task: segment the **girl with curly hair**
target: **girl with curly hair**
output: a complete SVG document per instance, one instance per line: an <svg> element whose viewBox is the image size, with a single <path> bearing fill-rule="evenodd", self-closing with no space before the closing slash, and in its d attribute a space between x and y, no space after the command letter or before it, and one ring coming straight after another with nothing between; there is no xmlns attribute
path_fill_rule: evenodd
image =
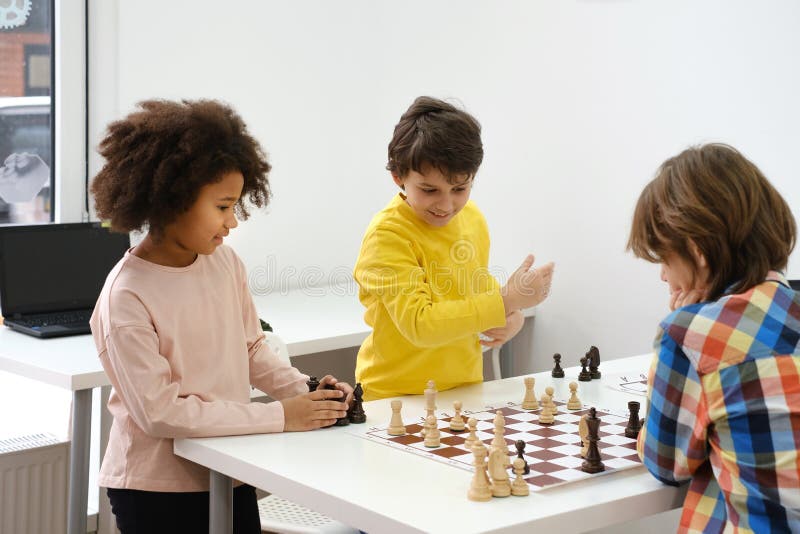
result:
<svg viewBox="0 0 800 534"><path fill-rule="evenodd" d="M114 388L108 404L114 419L98 483L107 490L121 533L206 532L208 527L209 470L173 454L173 438L310 430L330 425L345 415L353 388L329 375L323 378L319 390L308 394L308 378L268 350L248 285L244 264L222 241L248 214L244 199L261 208L270 198L268 174L271 168L258 142L249 134L243 121L231 108L216 101L143 101L137 110L110 126L98 149L107 162L91 184L99 217L109 219L115 231L147 230L144 240L125 254L107 278L90 323L101 362ZM254 490L242 484L234 489L234 532L261 532ZM266 404L248 402L251 384L279 401ZM324 390L328 383L337 389Z"/></svg>

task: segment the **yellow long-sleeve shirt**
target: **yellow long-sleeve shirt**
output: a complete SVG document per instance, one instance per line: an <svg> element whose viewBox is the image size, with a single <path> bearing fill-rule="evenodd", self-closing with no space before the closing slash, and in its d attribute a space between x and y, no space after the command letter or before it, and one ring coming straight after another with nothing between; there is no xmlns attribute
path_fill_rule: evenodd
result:
<svg viewBox="0 0 800 534"><path fill-rule="evenodd" d="M359 349L356 368L356 378L364 388L366 400L422 393L428 380L434 379L437 389L444 390L483 380L482 356L478 334L484 330L505 325L505 314L499 283L488 271L489 235L484 217L471 200L445 227L435 227L418 218L400 193L371 222L366 232L353 275L359 285L359 298L366 308L365 321L374 329Z"/></svg>

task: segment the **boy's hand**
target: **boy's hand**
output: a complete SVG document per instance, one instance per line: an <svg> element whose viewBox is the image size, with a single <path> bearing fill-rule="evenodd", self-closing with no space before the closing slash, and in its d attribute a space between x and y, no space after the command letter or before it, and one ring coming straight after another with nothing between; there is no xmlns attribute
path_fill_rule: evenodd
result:
<svg viewBox="0 0 800 534"><path fill-rule="evenodd" d="M538 268L533 268L534 258L532 254L527 256L520 267L512 274L507 283L501 290L505 307L507 314L513 311L531 307L540 303L548 296L550 289L554 268L553 261Z"/></svg>
<svg viewBox="0 0 800 534"><path fill-rule="evenodd" d="M678 290L670 294L670 310L673 311L679 308L704 301L707 299L706 290L699 288L695 288L686 292Z"/></svg>
<svg viewBox="0 0 800 534"><path fill-rule="evenodd" d="M333 425L337 418L346 417L347 404L342 401L345 396L344 392L339 389L331 390L320 389L316 391L281 400L284 411L284 431L305 431Z"/></svg>
<svg viewBox="0 0 800 534"><path fill-rule="evenodd" d="M506 325L503 327L495 328L482 332L483 335L492 339L488 340L480 340L481 345L494 348L501 346L516 335L521 329L524 323L524 316L520 310L514 310L506 316Z"/></svg>
<svg viewBox="0 0 800 534"><path fill-rule="evenodd" d="M319 389L321 389L328 385L334 386L338 390L344 393L343 401L349 406L351 405L353 398L353 387L345 382L341 382L331 375L325 375L320 381Z"/></svg>

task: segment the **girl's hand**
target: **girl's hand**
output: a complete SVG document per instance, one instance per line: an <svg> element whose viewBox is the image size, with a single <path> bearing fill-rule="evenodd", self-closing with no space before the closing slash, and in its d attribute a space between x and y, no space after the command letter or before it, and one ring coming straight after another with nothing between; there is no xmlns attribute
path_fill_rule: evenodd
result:
<svg viewBox="0 0 800 534"><path fill-rule="evenodd" d="M344 397L343 401L349 406L351 405L353 398L353 387L345 382L341 382L331 375L325 375L320 381L320 385L318 386L318 390L324 388L328 384L332 385L338 390L344 392Z"/></svg>
<svg viewBox="0 0 800 534"><path fill-rule="evenodd" d="M284 411L284 431L305 431L330 426L334 424L337 418L346 417L347 404L341 401L345 398L345 393L339 389L329 390L319 389L316 391L281 400Z"/></svg>
<svg viewBox="0 0 800 534"><path fill-rule="evenodd" d="M491 339L487 340L480 339L481 345L493 348L501 346L516 335L521 329L524 323L524 316L520 310L514 310L506 316L506 324L504 327L494 328L481 333Z"/></svg>

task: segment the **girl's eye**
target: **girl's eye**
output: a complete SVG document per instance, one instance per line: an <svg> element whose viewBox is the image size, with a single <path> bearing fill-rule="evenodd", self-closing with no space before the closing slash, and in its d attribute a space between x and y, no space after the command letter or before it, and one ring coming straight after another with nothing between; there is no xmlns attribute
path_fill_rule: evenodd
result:
<svg viewBox="0 0 800 534"><path fill-rule="evenodd" d="M227 210L228 208L229 210L229 206L218 206L219 209L223 211Z"/></svg>

